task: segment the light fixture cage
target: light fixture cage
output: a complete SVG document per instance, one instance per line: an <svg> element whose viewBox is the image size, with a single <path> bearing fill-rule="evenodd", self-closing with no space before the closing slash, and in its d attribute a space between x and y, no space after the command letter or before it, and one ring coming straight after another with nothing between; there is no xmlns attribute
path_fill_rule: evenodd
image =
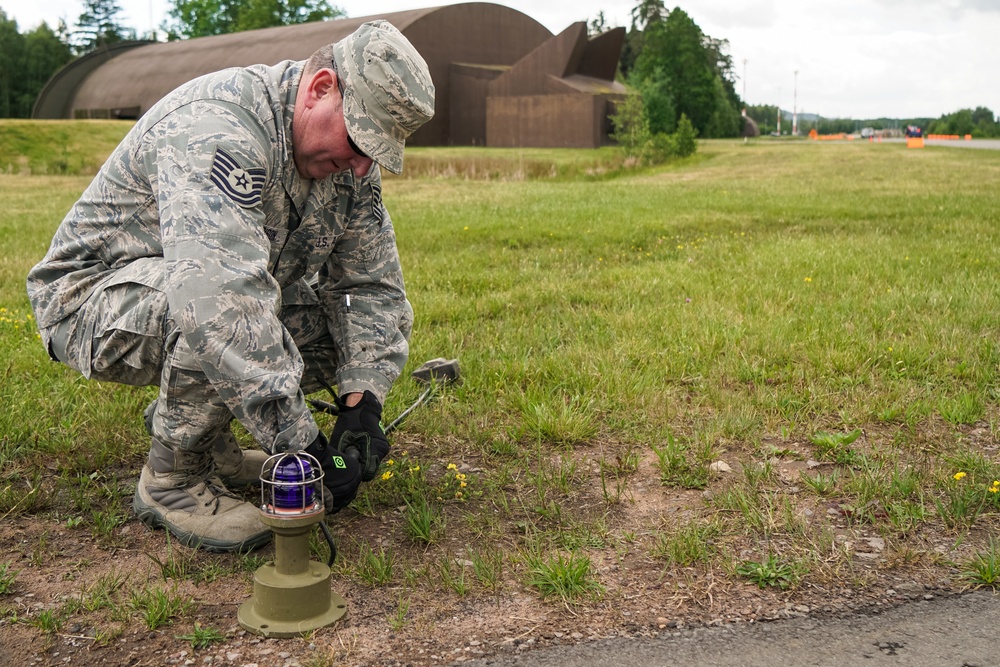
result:
<svg viewBox="0 0 1000 667"><path fill-rule="evenodd" d="M266 515L289 518L307 516L323 511L323 471L317 459L302 451L281 453L270 457L264 463L260 477L261 485L261 497L260 510Z"/></svg>

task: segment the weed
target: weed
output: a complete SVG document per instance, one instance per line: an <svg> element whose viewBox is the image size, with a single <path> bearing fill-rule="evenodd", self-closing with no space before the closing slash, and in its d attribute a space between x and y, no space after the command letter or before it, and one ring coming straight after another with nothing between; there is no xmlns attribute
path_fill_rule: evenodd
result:
<svg viewBox="0 0 1000 667"><path fill-rule="evenodd" d="M800 478L803 483L818 496L825 497L832 496L836 490L838 481L840 476L838 471L834 471L829 474L818 473L815 475L810 475L803 471L800 474Z"/></svg>
<svg viewBox="0 0 1000 667"><path fill-rule="evenodd" d="M712 521L708 523L697 520L691 520L669 533L658 535L651 554L655 557L664 560L667 566L687 567L699 563L706 563L710 561L715 549L712 543L712 538L720 532L720 526Z"/></svg>
<svg viewBox="0 0 1000 667"><path fill-rule="evenodd" d="M399 631L403 629L407 622L406 617L410 608L410 598L400 594L395 611L387 619L391 628L395 631Z"/></svg>
<svg viewBox="0 0 1000 667"><path fill-rule="evenodd" d="M538 589L542 598L557 597L567 603L600 596L604 589L593 577L590 559L586 556L571 552L566 558L561 552L554 557L545 558L538 555L531 555L528 559L528 568L529 572L527 584Z"/></svg>
<svg viewBox="0 0 1000 667"><path fill-rule="evenodd" d="M465 575L465 568L463 563L455 561L448 553L440 558L437 564L437 570L442 583L444 587L451 590L461 597L465 596L469 590Z"/></svg>
<svg viewBox="0 0 1000 667"><path fill-rule="evenodd" d="M444 531L444 518L439 508L429 503L424 498L419 498L413 501L407 501L405 516L407 533L414 541L425 544L433 544Z"/></svg>
<svg viewBox="0 0 1000 667"><path fill-rule="evenodd" d="M159 568L162 579L167 583L170 579L181 580L186 579L192 569L192 556L189 554L177 553L174 548L171 539L169 530L166 533L166 556L162 561L158 555L147 553L146 556L155 563Z"/></svg>
<svg viewBox="0 0 1000 667"><path fill-rule="evenodd" d="M218 631L209 627L202 627L196 620L192 632L182 635L177 636L175 638L191 642L191 648L195 650L204 649L210 647L213 643L225 641L226 637Z"/></svg>
<svg viewBox="0 0 1000 667"><path fill-rule="evenodd" d="M973 424L982 419L985 411L983 402L979 392L964 392L954 397L940 399L938 406L939 412L944 420L950 423L958 425L967 424Z"/></svg>
<svg viewBox="0 0 1000 667"><path fill-rule="evenodd" d="M177 590L166 591L160 588L152 588L148 586L130 593L129 608L141 617L149 630L154 630L171 622L175 618L188 612L194 605L193 600L180 594Z"/></svg>
<svg viewBox="0 0 1000 667"><path fill-rule="evenodd" d="M355 571L360 579L373 587L387 584L392 580L394 569L394 558L391 551L387 551L381 546L377 552L373 550L366 544L361 545Z"/></svg>
<svg viewBox="0 0 1000 667"><path fill-rule="evenodd" d="M859 461L858 454L850 447L862 434L861 428L845 433L837 433L820 431L814 434L810 439L817 448L817 454L820 458L844 465L856 465Z"/></svg>
<svg viewBox="0 0 1000 667"><path fill-rule="evenodd" d="M756 584L761 588L770 587L776 587L784 590L795 585L800 578L798 568L782 560L774 554L770 554L759 562L750 560L741 562L736 568L737 573Z"/></svg>
<svg viewBox="0 0 1000 667"><path fill-rule="evenodd" d="M0 563L0 595L5 595L12 591L18 571L11 570L9 563Z"/></svg>
<svg viewBox="0 0 1000 667"><path fill-rule="evenodd" d="M116 594L127 581L127 577L119 573L109 573L100 577L89 587L84 590L81 596L82 607L90 613L104 608L113 608Z"/></svg>
<svg viewBox="0 0 1000 667"><path fill-rule="evenodd" d="M995 588L1000 586L1000 545L991 537L987 548L983 551L978 551L973 558L965 563L965 568L960 575L961 579L976 588L986 587Z"/></svg>
<svg viewBox="0 0 1000 667"><path fill-rule="evenodd" d="M498 590L502 582L503 564L503 551L496 549L485 548L481 550L472 548L468 552L468 556L473 566L473 571L477 579L482 586L492 591Z"/></svg>
<svg viewBox="0 0 1000 667"><path fill-rule="evenodd" d="M40 612L28 622L45 634L52 635L56 634L62 627L64 620L61 614L56 610L48 609Z"/></svg>
<svg viewBox="0 0 1000 667"><path fill-rule="evenodd" d="M662 446L652 445L653 450L657 457L661 481L664 485L692 489L703 489L707 485L709 477L708 467L704 459L694 463L688 461L689 448L675 439L672 435L668 434L665 442Z"/></svg>
<svg viewBox="0 0 1000 667"><path fill-rule="evenodd" d="M92 528L92 534L99 541L104 544L112 544L115 539L115 529L127 522L128 516L116 508L112 507L106 510L93 511L91 514Z"/></svg>

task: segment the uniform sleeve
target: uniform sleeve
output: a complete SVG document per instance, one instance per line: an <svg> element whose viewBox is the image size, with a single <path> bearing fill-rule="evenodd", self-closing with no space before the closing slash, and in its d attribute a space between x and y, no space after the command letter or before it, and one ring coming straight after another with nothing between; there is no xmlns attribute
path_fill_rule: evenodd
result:
<svg viewBox="0 0 1000 667"><path fill-rule="evenodd" d="M408 355L408 340L412 329L413 313L406 296L392 222L382 202L380 172L376 165L361 182L358 198L351 212L345 232L335 246L320 275L320 297L331 315L330 330L338 352L337 384L340 394L370 390L383 402L392 384L399 377Z"/></svg>
<svg viewBox="0 0 1000 667"><path fill-rule="evenodd" d="M281 289L268 271L269 242L263 231L262 191L273 172L271 141L260 120L236 105L202 101L172 112L147 132L143 156L149 174L154 174L165 264L166 290L170 310L184 337L191 358L175 360L203 372L232 413L262 445L276 451L302 448L316 437L317 429L299 387L304 364L292 339L277 316Z"/></svg>

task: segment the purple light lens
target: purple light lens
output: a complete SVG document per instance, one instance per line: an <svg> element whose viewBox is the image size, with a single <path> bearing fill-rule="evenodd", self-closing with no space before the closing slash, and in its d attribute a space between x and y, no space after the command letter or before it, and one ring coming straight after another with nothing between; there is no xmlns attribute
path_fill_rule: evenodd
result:
<svg viewBox="0 0 1000 667"><path fill-rule="evenodd" d="M314 478L309 462L296 456L290 456L278 462L273 471L274 491L274 504L276 508L285 509L306 508L311 506L313 502L313 487L309 484L298 485L297 483Z"/></svg>

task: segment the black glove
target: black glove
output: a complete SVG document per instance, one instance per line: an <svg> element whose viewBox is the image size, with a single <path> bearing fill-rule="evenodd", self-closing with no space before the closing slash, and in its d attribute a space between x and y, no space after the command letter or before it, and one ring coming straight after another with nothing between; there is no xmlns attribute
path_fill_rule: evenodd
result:
<svg viewBox="0 0 1000 667"><path fill-rule="evenodd" d="M390 447L380 423L382 407L376 396L369 391L365 391L360 402L355 407L348 407L341 402L339 412L330 440L332 444L349 458L356 453L361 467L361 480L370 481L376 476L378 468L383 458L389 454Z"/></svg>
<svg viewBox="0 0 1000 667"><path fill-rule="evenodd" d="M324 501L326 512L331 514L339 511L348 505L356 497L361 481L361 469L358 461L333 447L321 432L316 438L304 451L318 460L323 471Z"/></svg>

